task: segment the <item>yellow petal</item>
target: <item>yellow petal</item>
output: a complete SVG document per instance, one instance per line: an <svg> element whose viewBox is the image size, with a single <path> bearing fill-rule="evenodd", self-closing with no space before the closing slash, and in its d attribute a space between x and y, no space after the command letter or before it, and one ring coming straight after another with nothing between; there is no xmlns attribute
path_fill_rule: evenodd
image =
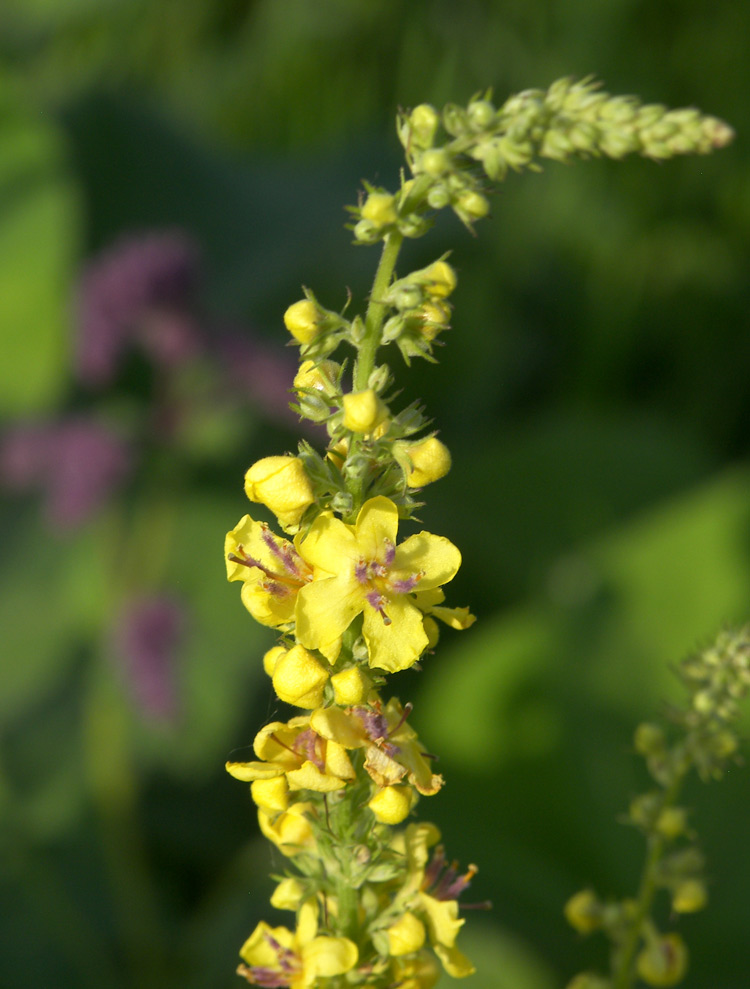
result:
<svg viewBox="0 0 750 989"><path fill-rule="evenodd" d="M464 920L458 918L458 902L454 900L439 900L421 891L419 898L421 904L427 915L432 943L452 947L460 929L464 925Z"/></svg>
<svg viewBox="0 0 750 989"><path fill-rule="evenodd" d="M284 811L288 808L289 802L288 793L289 789L285 776L279 776L271 779L257 779L251 783L251 794L256 805L267 813L273 815Z"/></svg>
<svg viewBox="0 0 750 989"><path fill-rule="evenodd" d="M272 939L285 948L291 948L295 935L285 927L272 928L262 920L247 939L240 950L240 955L248 965L272 968L278 968L278 950L273 946Z"/></svg>
<svg viewBox="0 0 750 989"><path fill-rule="evenodd" d="M390 499L381 496L367 500L358 514L356 525L356 532L359 555L368 560L382 559L386 540L395 546L398 529L398 509Z"/></svg>
<svg viewBox="0 0 750 989"><path fill-rule="evenodd" d="M372 687L372 680L361 667L351 667L332 675L330 681L334 691L334 697L337 704L344 706L357 705L363 703Z"/></svg>
<svg viewBox="0 0 750 989"><path fill-rule="evenodd" d="M250 782L256 780L267 780L280 776L284 770L278 764L266 762L231 762L227 761L225 765L226 771L236 779L245 782Z"/></svg>
<svg viewBox="0 0 750 989"><path fill-rule="evenodd" d="M385 609L391 624L386 624L380 613L368 606L364 608L363 635L368 648L370 666L390 672L395 672L409 668L416 662L428 645L428 638L423 625L422 613L402 595L390 600Z"/></svg>
<svg viewBox="0 0 750 989"><path fill-rule="evenodd" d="M424 943L426 935L424 925L412 912L407 912L401 916L397 922L389 927L386 932L388 936L390 954L396 956L410 953L421 949Z"/></svg>
<svg viewBox="0 0 750 989"><path fill-rule="evenodd" d="M326 745L325 766L325 772L329 775L334 775L347 780L354 779L356 774L345 749L342 745L335 741L328 741Z"/></svg>
<svg viewBox="0 0 750 989"><path fill-rule="evenodd" d="M328 513L321 513L311 526L307 535L297 543L297 550L304 560L316 569L335 575L340 572L344 561L350 561L352 566L360 555L353 528Z"/></svg>
<svg viewBox="0 0 750 989"><path fill-rule="evenodd" d="M342 789L346 786L346 780L324 774L311 761L305 761L299 769L288 771L286 777L291 790L307 789L319 792L331 792Z"/></svg>
<svg viewBox="0 0 750 989"><path fill-rule="evenodd" d="M329 707L316 710L310 717L310 724L315 731L326 739L333 740L348 749L357 748L367 744L368 740L360 719L338 707Z"/></svg>
<svg viewBox="0 0 750 989"><path fill-rule="evenodd" d="M316 979L340 975L349 971L356 965L358 958L358 950L355 944L346 938L322 936L322 934L306 944L302 950L302 957L305 976L305 985L313 985Z"/></svg>
<svg viewBox="0 0 750 989"><path fill-rule="evenodd" d="M320 650L331 663L338 657L341 636L364 607L364 592L351 573L333 577L314 581L303 588L297 596L296 619L296 633L298 641L307 648Z"/></svg>
<svg viewBox="0 0 750 989"><path fill-rule="evenodd" d="M455 978L462 978L471 975L477 970L469 959L455 947L447 947L443 945L437 944L433 948L440 959L447 973Z"/></svg>
<svg viewBox="0 0 750 989"><path fill-rule="evenodd" d="M426 532L421 532L407 538L396 550L393 569L412 574L422 573L418 591L423 592L448 582L456 575L461 563L461 554L457 547L446 538Z"/></svg>

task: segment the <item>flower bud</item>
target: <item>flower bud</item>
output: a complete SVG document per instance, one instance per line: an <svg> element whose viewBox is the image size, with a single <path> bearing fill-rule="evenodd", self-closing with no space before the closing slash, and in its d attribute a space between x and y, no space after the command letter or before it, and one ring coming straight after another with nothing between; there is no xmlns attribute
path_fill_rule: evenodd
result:
<svg viewBox="0 0 750 989"><path fill-rule="evenodd" d="M329 677L329 672L315 656L301 645L298 644L276 660L272 677L274 689L281 700L287 703L307 709L317 708L322 702L324 689Z"/></svg>
<svg viewBox="0 0 750 989"><path fill-rule="evenodd" d="M370 192L360 211L362 219L370 222L379 230L396 222L398 214L396 208L396 197L388 193Z"/></svg>
<svg viewBox="0 0 750 989"><path fill-rule="evenodd" d="M304 888L300 882L294 878L290 877L282 880L278 884L270 899L271 905L277 909L282 909L296 911L301 903L304 895Z"/></svg>
<svg viewBox="0 0 750 989"><path fill-rule="evenodd" d="M671 840L686 832L687 824L687 815L685 809L680 807L667 807L660 812L654 824L655 830L664 837Z"/></svg>
<svg viewBox="0 0 750 989"><path fill-rule="evenodd" d="M259 809L258 815L259 827L264 836L276 845L282 853L288 856L292 856L306 850L310 851L316 847L316 839L309 820L306 814L313 811L312 803L307 802L300 802L291 805L288 809L275 817L266 813L263 809Z"/></svg>
<svg viewBox="0 0 750 989"><path fill-rule="evenodd" d="M393 956L405 955L420 950L424 944L426 933L423 923L411 912L407 911L392 925L386 931L389 944L389 953Z"/></svg>
<svg viewBox="0 0 750 989"><path fill-rule="evenodd" d="M362 219L356 223L353 229L354 236L356 241L362 244L370 245L376 243L381 237L381 228L370 220Z"/></svg>
<svg viewBox="0 0 750 989"><path fill-rule="evenodd" d="M637 726L634 736L634 747L639 754L645 756L657 754L663 751L665 744L665 734L661 726L651 723L644 722Z"/></svg>
<svg viewBox="0 0 750 989"><path fill-rule="evenodd" d="M362 705L373 685L372 679L368 675L361 667L352 667L341 671L331 676L331 684L334 690L334 698L337 705L344 706Z"/></svg>
<svg viewBox="0 0 750 989"><path fill-rule="evenodd" d="M612 989L610 981L592 973L584 972L577 975L567 984L566 989Z"/></svg>
<svg viewBox="0 0 750 989"><path fill-rule="evenodd" d="M264 654L263 659L263 664L264 670L269 677L273 676L274 670L277 662L281 656L285 655L287 651L283 646L278 645L273 647Z"/></svg>
<svg viewBox="0 0 750 989"><path fill-rule="evenodd" d="M448 190L443 184L437 183L430 188L427 194L427 202L430 207L437 210L445 208L450 202L450 194Z"/></svg>
<svg viewBox="0 0 750 989"><path fill-rule="evenodd" d="M465 190L458 198L454 207L460 218L466 222L469 222L483 218L489 213L489 203L486 197L480 193L472 190Z"/></svg>
<svg viewBox="0 0 750 989"><path fill-rule="evenodd" d="M326 396L336 391L338 378L341 371L341 365L331 360L323 360L319 361L305 360L301 364L293 382L293 386L297 390L305 389L321 391Z"/></svg>
<svg viewBox="0 0 750 989"><path fill-rule="evenodd" d="M435 108L428 104L420 104L411 111L408 120L410 131L411 143L419 147L429 147L432 142L441 118Z"/></svg>
<svg viewBox="0 0 750 989"><path fill-rule="evenodd" d="M402 822L410 812L414 799L414 794L409 786L391 785L379 789L369 802L368 806L373 812L377 820L381 823L392 825L396 825Z"/></svg>
<svg viewBox="0 0 750 989"><path fill-rule="evenodd" d="M687 970L688 955L686 946L677 934L667 934L651 940L636 958L636 967L639 977L649 985L656 987L671 987L681 981Z"/></svg>
<svg viewBox="0 0 750 989"><path fill-rule="evenodd" d="M366 434L371 432L388 417L388 409L373 389L368 389L364 391L345 394L342 401L344 412L343 427L353 432Z"/></svg>
<svg viewBox="0 0 750 989"><path fill-rule="evenodd" d="M426 292L433 298L442 299L450 295L456 289L457 279L455 271L447 262L441 260L435 262L424 271Z"/></svg>
<svg viewBox="0 0 750 989"><path fill-rule="evenodd" d="M707 902L707 891L705 885L702 881L693 878L684 880L674 889L672 900L672 907L675 912L682 913L696 912L704 908Z"/></svg>
<svg viewBox="0 0 750 989"><path fill-rule="evenodd" d="M474 129L480 131L486 129L494 121L496 112L495 108L492 103L487 100L472 100L467 107L467 115L470 126Z"/></svg>
<svg viewBox="0 0 750 989"><path fill-rule="evenodd" d="M272 815L288 810L288 795L289 789L285 776L281 775L268 779L260 779L251 781L251 796L257 806L268 814Z"/></svg>
<svg viewBox="0 0 750 989"><path fill-rule="evenodd" d="M258 461L249 468L245 475L245 492L249 500L266 505L277 517L280 523L285 529L295 527L308 507L314 502L314 493L302 462L299 458L286 455L266 457Z"/></svg>
<svg viewBox="0 0 750 989"><path fill-rule="evenodd" d="M420 335L430 343L441 331L449 326L450 312L449 304L439 301L431 301L423 304L417 312L417 314L421 321Z"/></svg>
<svg viewBox="0 0 750 989"><path fill-rule="evenodd" d="M588 934L599 928L602 923L602 906L593 891L589 889L584 889L573 895L564 906L564 914L569 924L577 931L582 934Z"/></svg>
<svg viewBox="0 0 750 989"><path fill-rule="evenodd" d="M408 446L405 451L410 465L406 478L408 487L413 488L422 487L445 476L451 468L451 457L448 448L435 437L429 437L419 442Z"/></svg>
<svg viewBox="0 0 750 989"><path fill-rule="evenodd" d="M418 164L418 171L437 178L450 171L452 167L452 160L450 154L444 149L438 148L425 151L420 158Z"/></svg>
<svg viewBox="0 0 750 989"><path fill-rule="evenodd" d="M297 342L304 345L312 342L319 334L321 325L325 318L325 313L316 303L308 299L303 299L289 306L284 314L284 322L287 329Z"/></svg>

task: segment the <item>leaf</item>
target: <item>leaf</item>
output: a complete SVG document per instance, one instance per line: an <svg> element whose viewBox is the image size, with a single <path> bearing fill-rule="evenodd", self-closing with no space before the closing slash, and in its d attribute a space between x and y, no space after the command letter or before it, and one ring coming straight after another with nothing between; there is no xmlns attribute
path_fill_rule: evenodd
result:
<svg viewBox="0 0 750 989"><path fill-rule="evenodd" d="M76 189L64 160L64 145L54 119L12 101L7 85L0 101L0 258L0 322L6 342L0 367L0 413L26 413L49 407L58 395L65 379L71 278L78 251L79 202Z"/></svg>

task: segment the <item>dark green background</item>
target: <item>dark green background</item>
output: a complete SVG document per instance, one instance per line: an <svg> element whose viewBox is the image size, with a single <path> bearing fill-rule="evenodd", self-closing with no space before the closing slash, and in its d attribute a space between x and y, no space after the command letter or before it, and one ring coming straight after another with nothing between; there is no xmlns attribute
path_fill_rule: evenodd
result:
<svg viewBox="0 0 750 989"><path fill-rule="evenodd" d="M0 16L0 409L7 421L50 414L69 402L70 299L82 262L123 233L178 225L197 237L207 257L206 310L251 325L283 352L282 311L308 284L331 309L343 305L347 286L361 306L374 271L377 249L354 248L342 223L363 178L394 188L401 157L393 126L397 106L465 100L490 84L498 97L568 75L602 77L609 91L716 113L737 128L735 145L713 156L662 163L590 161L507 178L475 240L450 216L405 251L399 270L427 263L449 248L459 276L455 317L439 366L395 367L406 400L420 396L454 454L454 472L425 493L424 526L457 542L465 558L449 600L472 606L480 621L461 637L446 631L436 656L392 683L401 696L416 698L414 721L448 783L418 810L443 828L450 855L481 866L468 899L493 899L492 914L471 915L461 944L479 965L475 989L551 989L603 957L603 943L581 942L562 920L562 903L584 883L616 896L635 890L641 851L640 838L616 820L645 780L630 748L631 729L676 691L668 667L728 623L750 618L750 336L747 323L749 7L734 0L507 0L212 0L4 0ZM68 538L44 530L35 502L7 497L0 516L2 660L0 691L0 838L2 842L0 985L11 987L230 987L239 945L262 915L284 923L267 905L270 860L245 789L225 775L222 761L276 710L259 659L274 637L255 627L222 574L222 537L245 510L241 472L256 458L294 448L295 437L257 421L199 470L188 471L170 491L173 540L166 580L192 603L191 637L181 664L184 716L172 730L145 725L127 703L99 647L111 575L99 552L105 519ZM739 767L718 784L690 789L687 800L709 861L711 907L679 924L694 957L685 986L745 989L750 975L746 914L750 773Z"/></svg>

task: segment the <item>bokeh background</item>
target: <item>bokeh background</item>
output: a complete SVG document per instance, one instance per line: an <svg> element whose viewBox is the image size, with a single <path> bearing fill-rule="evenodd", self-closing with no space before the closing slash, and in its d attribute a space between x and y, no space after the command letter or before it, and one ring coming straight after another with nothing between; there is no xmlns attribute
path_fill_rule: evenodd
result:
<svg viewBox="0 0 750 989"><path fill-rule="evenodd" d="M465 559L450 601L472 606L480 621L461 637L448 631L421 673L403 674L394 689L417 700L413 720L449 782L419 810L440 824L451 856L481 865L471 891L495 909L470 917L461 945L479 964L474 989L552 989L603 958L604 943L581 941L564 923L561 904L585 883L616 896L635 889L642 841L617 818L646 781L629 743L634 726L678 694L669 666L710 639L722 623L750 619L750 336L748 325L750 7L732 0L411 0L3 0L0 18L0 411L2 415L0 543L0 915L0 986L126 989L232 987L238 946L268 908L269 872L284 867L259 837L248 792L224 773L223 761L277 711L259 661L274 635L256 627L223 577L222 536L246 510L241 476L253 459L295 448L299 426L285 408L294 362L280 321L305 284L331 309L366 298L377 250L351 246L343 209L365 178L394 188L401 158L393 127L396 106L462 101L491 84L498 97L569 74L602 77L609 91L676 105L695 104L736 127L736 144L714 156L663 163L591 161L508 178L475 240L450 216L404 253L403 272L451 249L459 277L454 324L439 366L395 368L406 401L421 396L454 455L454 472L426 492L425 527L457 542ZM694 955L686 986L746 989L750 975L746 912L750 772L739 767L718 784L693 786L687 798L709 862L711 908L679 923Z"/></svg>

